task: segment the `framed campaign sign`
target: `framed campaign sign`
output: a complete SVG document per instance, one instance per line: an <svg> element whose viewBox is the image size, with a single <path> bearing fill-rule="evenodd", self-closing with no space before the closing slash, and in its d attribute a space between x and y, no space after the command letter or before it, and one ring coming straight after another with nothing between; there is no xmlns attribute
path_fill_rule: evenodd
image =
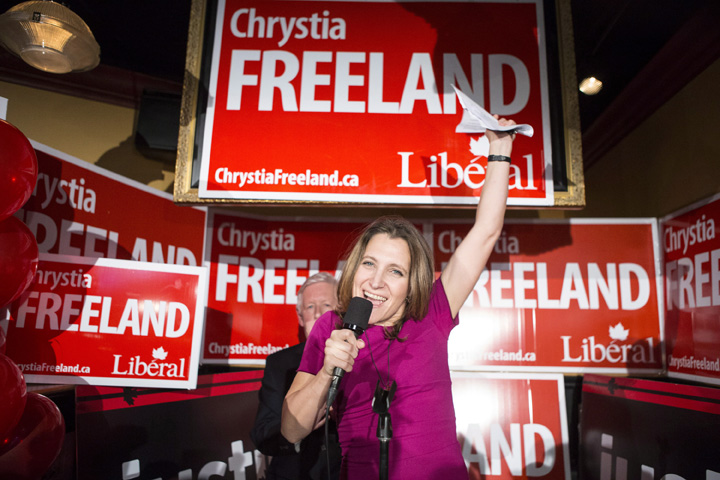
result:
<svg viewBox="0 0 720 480"><path fill-rule="evenodd" d="M579 207L585 205L569 4L568 0L384 1L195 0L192 6L175 185L176 203L239 204L448 205L474 205L482 191L487 165L488 145L482 128L466 129L459 127L467 115L453 86L487 111L533 127L515 140L508 205L522 207Z"/></svg>

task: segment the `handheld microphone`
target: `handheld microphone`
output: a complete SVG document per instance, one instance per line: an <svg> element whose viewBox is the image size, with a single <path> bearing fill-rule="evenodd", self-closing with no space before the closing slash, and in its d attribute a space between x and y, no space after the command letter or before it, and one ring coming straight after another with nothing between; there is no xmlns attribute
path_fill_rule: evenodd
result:
<svg viewBox="0 0 720 480"><path fill-rule="evenodd" d="M357 339L363 333L368 326L370 316L371 316L373 305L370 301L362 297L353 297L350 301L346 312L343 319L343 329L351 330ZM330 407L334 401L341 380L345 371L336 366L333 371L333 377L328 394L327 406Z"/></svg>

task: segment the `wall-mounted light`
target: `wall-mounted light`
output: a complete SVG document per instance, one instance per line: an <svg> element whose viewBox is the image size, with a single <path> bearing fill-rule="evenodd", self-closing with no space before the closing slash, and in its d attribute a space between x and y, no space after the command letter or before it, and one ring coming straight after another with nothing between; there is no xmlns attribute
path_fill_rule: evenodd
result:
<svg viewBox="0 0 720 480"><path fill-rule="evenodd" d="M11 52L17 55L30 65L43 71L57 73L80 72L90 70L98 65L100 60L100 48L88 26L81 18L66 7L50 0L29 1L16 5L0 16L0 42Z"/></svg>
<svg viewBox="0 0 720 480"><path fill-rule="evenodd" d="M603 86L603 83L595 77L587 77L582 80L579 86L579 90L583 93L587 95L594 95L600 92Z"/></svg>

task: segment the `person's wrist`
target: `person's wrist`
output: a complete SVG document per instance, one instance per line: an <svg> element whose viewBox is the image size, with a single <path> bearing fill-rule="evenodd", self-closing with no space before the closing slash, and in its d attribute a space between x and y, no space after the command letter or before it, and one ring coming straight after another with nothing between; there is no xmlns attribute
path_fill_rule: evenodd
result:
<svg viewBox="0 0 720 480"><path fill-rule="evenodd" d="M488 152L490 155L494 155L511 156L512 148L512 142L507 144L491 144Z"/></svg>
<svg viewBox="0 0 720 480"><path fill-rule="evenodd" d="M319 372L322 376L324 380L331 380L333 376L333 372L334 368L331 366L324 366ZM327 371L328 367L330 370L330 372Z"/></svg>
<svg viewBox="0 0 720 480"><path fill-rule="evenodd" d="M511 159L509 156L503 155L492 154L488 155L488 162L502 162L511 163Z"/></svg>

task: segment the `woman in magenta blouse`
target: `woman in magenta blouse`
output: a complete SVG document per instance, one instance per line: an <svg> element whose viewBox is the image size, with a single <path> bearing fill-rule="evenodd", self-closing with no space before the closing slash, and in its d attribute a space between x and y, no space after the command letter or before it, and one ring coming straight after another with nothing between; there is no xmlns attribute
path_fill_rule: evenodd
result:
<svg viewBox="0 0 720 480"><path fill-rule="evenodd" d="M448 361L447 342L451 329L458 324L458 313L482 272L502 229L508 190L509 164L514 134L487 130L489 149L487 173L473 226L454 253L438 279L434 280L433 253L423 237L411 223L399 217L383 217L369 225L356 242L347 259L338 288L339 308L334 312L328 312L318 320L307 342L299 370L285 400L281 432L290 443L299 441L324 422L329 387L336 367L346 371L333 406L343 453L342 478L364 480L379 478L380 441L377 435L378 414L374 412L372 403L377 386L389 389L393 382L397 385L388 411L392 419L392 438L389 444L388 479L468 479L468 473L457 438ZM368 329L356 339L351 330L341 329L343 316L352 297L362 297L373 303ZM515 125L511 120L499 119L500 126Z"/></svg>

